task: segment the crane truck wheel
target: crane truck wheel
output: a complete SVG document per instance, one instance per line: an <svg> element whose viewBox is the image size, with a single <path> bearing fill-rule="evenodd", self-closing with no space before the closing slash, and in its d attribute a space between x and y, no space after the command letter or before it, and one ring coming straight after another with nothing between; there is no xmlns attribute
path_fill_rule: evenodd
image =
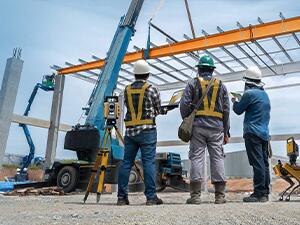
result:
<svg viewBox="0 0 300 225"><path fill-rule="evenodd" d="M62 188L65 193L66 193L70 192L74 190L78 180L78 175L79 177L78 171L72 166L66 166L61 168L57 176L57 186Z"/></svg>

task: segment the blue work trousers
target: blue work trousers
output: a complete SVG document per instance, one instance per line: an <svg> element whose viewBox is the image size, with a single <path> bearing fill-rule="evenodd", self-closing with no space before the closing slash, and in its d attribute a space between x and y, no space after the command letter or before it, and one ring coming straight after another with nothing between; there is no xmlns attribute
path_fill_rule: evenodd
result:
<svg viewBox="0 0 300 225"><path fill-rule="evenodd" d="M128 185L131 168L133 167L136 156L139 149L141 150L141 155L143 166L143 170L145 189L144 193L147 199L151 199L155 198L156 194L156 187L155 183L156 171L156 165L155 163L156 153L157 133L155 128L150 130L145 130L135 136L125 136L125 142L124 157L122 161L119 169L118 182L118 198L127 198L128 194Z"/></svg>
<svg viewBox="0 0 300 225"><path fill-rule="evenodd" d="M253 176L254 194L258 196L269 195L270 175L268 157L268 141L266 141L253 134L249 133L244 135L245 144L248 157L250 165L253 167Z"/></svg>

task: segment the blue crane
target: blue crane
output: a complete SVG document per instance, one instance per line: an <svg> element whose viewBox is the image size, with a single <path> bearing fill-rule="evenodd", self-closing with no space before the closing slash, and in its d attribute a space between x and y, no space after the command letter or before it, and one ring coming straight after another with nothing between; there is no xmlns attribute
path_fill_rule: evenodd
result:
<svg viewBox="0 0 300 225"><path fill-rule="evenodd" d="M132 0L127 14L121 18L106 57L105 64L98 78L87 105L84 109L87 117L84 125L75 125L72 130L67 132L65 139L64 148L70 150L76 151L78 160L58 161L54 162L52 168L45 171L45 176L50 185L57 185L63 188L64 192L69 192L77 188L85 189L94 162L100 146L100 136L103 136L105 124L104 111L104 102L106 97L112 95L116 87L119 72L130 41L135 32L134 28L144 0ZM164 158L158 159L160 176L166 178L159 181L161 189L165 188L168 183L182 184L183 188L186 188L182 178L182 171L180 155L172 153L166 153ZM108 167L105 174L105 183L113 184L117 183L117 165L123 158L124 152L124 148L120 146L117 140L113 139L111 145L111 150L109 162L113 168Z"/></svg>
<svg viewBox="0 0 300 225"><path fill-rule="evenodd" d="M54 75L44 75L43 78L42 83L37 83L34 88L28 101L28 104L24 113L23 116L28 116L29 112L30 112L31 106L35 98L39 88L40 89L41 89L48 92L49 91L53 91L55 83L54 82ZM22 128L26 138L28 144L30 149L29 154L24 157L22 161L22 166L20 172L22 174L25 168L26 170L31 163L31 162L34 157L35 151L35 146L31 137L31 135L27 125L21 123L18 125Z"/></svg>
<svg viewBox="0 0 300 225"><path fill-rule="evenodd" d="M68 149L75 150L79 159L91 161L95 160L95 150L92 154L90 150L100 146L100 144L95 142L94 144L91 143L90 139L98 140L96 128L99 132L100 136L103 134L104 130L105 119L103 114L104 110L104 100L106 96L111 96L115 90L120 69L130 41L135 32L134 27L135 25L144 0L132 0L128 11L126 15L121 17L120 21L107 54L105 64L101 73L98 78L88 102L88 107L85 108L87 117L84 125L77 125L70 133L66 135L65 144L65 148ZM113 140L112 156L116 159L121 160L123 157L123 152L117 141ZM82 151L87 152L89 150L90 154L82 153Z"/></svg>
<svg viewBox="0 0 300 225"><path fill-rule="evenodd" d="M103 115L104 105L104 100L105 96L112 95L116 87L118 76L121 66L123 59L125 55L132 36L133 36L135 31L134 28L144 0L133 0L128 11L126 16L121 17L121 19L106 57L106 63L100 75L93 91L88 102L89 109L85 112L87 116L85 124L95 126L100 130L104 130L104 122L105 120Z"/></svg>
<svg viewBox="0 0 300 225"><path fill-rule="evenodd" d="M117 81L122 62L127 51L131 39L135 32L134 28L139 14L141 10L144 0L132 0L126 15L121 17L118 27L115 33L106 57L105 64L98 78L89 100L85 113L87 117L84 125L75 125L71 131L67 132L65 139L64 148L70 150L76 151L78 160L70 162L57 161L53 164L52 168L45 171L49 181L63 188L67 192L71 191L82 182L84 183L83 178L87 178L90 177L86 174L90 172L91 165L94 161L100 145L100 136L102 136L104 132L105 119L104 116L104 100L106 96L112 96L116 87ZM111 160L122 160L124 152L123 147L119 145L118 141L115 138L112 142ZM112 174L109 177L116 180L116 175ZM110 182L114 183L117 181L112 181Z"/></svg>

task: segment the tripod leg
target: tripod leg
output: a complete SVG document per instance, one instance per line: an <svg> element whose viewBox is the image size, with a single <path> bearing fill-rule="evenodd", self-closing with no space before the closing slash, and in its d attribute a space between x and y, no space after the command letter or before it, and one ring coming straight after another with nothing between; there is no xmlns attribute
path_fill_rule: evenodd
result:
<svg viewBox="0 0 300 225"><path fill-rule="evenodd" d="M103 190L105 175L106 170L108 163L109 154L110 150L110 142L109 142L111 139L111 131L107 129L106 131L106 133L107 131L106 138L103 144L102 155L103 156L102 159L100 168L100 172L98 184L97 193L97 197L96 202L98 203L100 200L101 194ZM105 146L108 145L107 147Z"/></svg>
<svg viewBox="0 0 300 225"><path fill-rule="evenodd" d="M103 150L103 156L100 168L100 173L98 186L97 191L97 204L100 200L100 197L103 190L105 175L106 170L108 162L109 155L109 151L107 150Z"/></svg>
<svg viewBox="0 0 300 225"><path fill-rule="evenodd" d="M102 158L101 146L99 150L99 151L96 157L95 163L92 169L91 174L88 185L86 191L85 196L83 202L84 200L84 204L85 203L87 199L89 194L91 191L95 178L97 174L98 168L100 164L103 157ZM106 131L102 139L101 143L103 143L105 140L107 135Z"/></svg>
<svg viewBox="0 0 300 225"><path fill-rule="evenodd" d="M144 178L138 165L136 159L134 162L134 165L136 169L139 176L142 180L144 183Z"/></svg>
<svg viewBox="0 0 300 225"><path fill-rule="evenodd" d="M90 192L91 192L92 186L94 182L95 177L97 173L98 167L101 162L102 155L100 154L103 154L99 151L96 158L95 163L91 171L91 175L89 181L86 191L85 195L83 200L84 202L85 203L87 199Z"/></svg>
<svg viewBox="0 0 300 225"><path fill-rule="evenodd" d="M116 134L123 144L124 146L125 142L124 139L120 132L116 126L114 126L116 133Z"/></svg>

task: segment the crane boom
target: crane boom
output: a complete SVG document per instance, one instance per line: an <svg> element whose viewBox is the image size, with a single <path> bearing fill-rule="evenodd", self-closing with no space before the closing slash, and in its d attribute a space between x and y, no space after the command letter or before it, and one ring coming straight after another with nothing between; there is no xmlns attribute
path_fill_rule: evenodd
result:
<svg viewBox="0 0 300 225"><path fill-rule="evenodd" d="M103 110L104 104L104 100L105 96L112 95L116 87L118 76L121 66L123 60L125 55L132 36L133 36L135 31L134 28L144 0L132 0L128 11L125 17L122 17L108 52L104 68L101 73L89 100L88 105L88 109L86 112L87 116L85 124L90 125L95 127L99 130L103 130L104 123Z"/></svg>
<svg viewBox="0 0 300 225"><path fill-rule="evenodd" d="M67 149L76 151L78 159L86 161L93 162L100 146L100 137L104 132L105 119L104 116L104 101L106 96L111 96L116 87L119 72L121 68L121 65L128 48L131 38L135 32L134 28L144 0L132 0L126 16L122 16L108 51L103 70L99 76L88 102L88 107L85 108L87 117L84 125L77 125L71 130L66 133L64 148ZM113 159L120 160L123 158L123 149L116 140L112 140L112 151Z"/></svg>

